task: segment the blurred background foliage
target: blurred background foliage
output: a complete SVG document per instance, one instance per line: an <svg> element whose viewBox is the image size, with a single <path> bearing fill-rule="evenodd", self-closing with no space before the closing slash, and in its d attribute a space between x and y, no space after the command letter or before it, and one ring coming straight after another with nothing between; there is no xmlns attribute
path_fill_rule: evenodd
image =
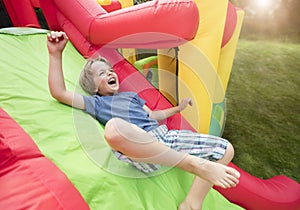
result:
<svg viewBox="0 0 300 210"><path fill-rule="evenodd" d="M300 42L300 0L230 0L235 6L240 8L245 11L245 15L242 28L241 34L240 38L255 39L274 39L284 41L289 41Z"/></svg>

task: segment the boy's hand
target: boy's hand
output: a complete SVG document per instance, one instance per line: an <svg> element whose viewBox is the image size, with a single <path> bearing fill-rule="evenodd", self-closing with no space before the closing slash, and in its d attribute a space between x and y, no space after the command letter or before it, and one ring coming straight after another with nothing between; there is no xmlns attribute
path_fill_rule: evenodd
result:
<svg viewBox="0 0 300 210"><path fill-rule="evenodd" d="M187 106L188 105L192 106L192 99L190 98L186 98L184 99L180 102L178 106L180 110L180 111L184 110Z"/></svg>
<svg viewBox="0 0 300 210"><path fill-rule="evenodd" d="M51 31L51 32L47 34L47 45L49 53L50 54L62 53L62 52L64 49L68 40L68 38L65 32L60 31L60 32L55 31Z"/></svg>

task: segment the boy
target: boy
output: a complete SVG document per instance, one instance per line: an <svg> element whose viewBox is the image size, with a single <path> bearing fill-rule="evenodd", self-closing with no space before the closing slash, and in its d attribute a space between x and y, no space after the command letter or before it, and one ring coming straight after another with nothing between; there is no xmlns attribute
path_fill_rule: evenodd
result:
<svg viewBox="0 0 300 210"><path fill-rule="evenodd" d="M164 110L152 111L145 105L145 101L138 97L137 93L127 92L119 93L119 83L118 78L111 65L105 58L99 58L87 61L80 77L80 84L84 90L91 94L91 96L84 96L66 90L62 68L62 53L68 40L67 35L63 32L52 32L47 35L48 39L47 45L49 53L49 73L48 77L49 87L52 96L59 101L70 106L86 111L99 121L105 125L105 138L113 150L115 155L120 159L130 163L143 172L148 173L157 169L159 165L175 166L196 175L195 179L189 193L184 201L180 205L178 209L201 209L203 200L212 185L216 185L226 189L238 185L239 172L232 168L225 166L232 160L234 152L232 145L227 140L217 137L195 133L190 131L168 130L166 126L159 126L158 121L166 118L186 108L187 106L192 104L190 99L185 99L177 106ZM208 160L214 160L214 162Z"/></svg>

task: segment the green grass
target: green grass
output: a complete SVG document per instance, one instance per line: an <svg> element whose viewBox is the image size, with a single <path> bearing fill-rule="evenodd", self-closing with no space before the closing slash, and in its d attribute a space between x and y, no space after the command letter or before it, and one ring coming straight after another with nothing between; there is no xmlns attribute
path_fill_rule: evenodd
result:
<svg viewBox="0 0 300 210"><path fill-rule="evenodd" d="M276 175L282 174L300 182L300 165L299 161L300 149L300 50L300 44L284 43L269 41L256 41L240 40L238 45L230 80L227 91L227 119L223 136L231 141L235 148L235 155L233 163L253 175L262 178L269 178Z"/></svg>

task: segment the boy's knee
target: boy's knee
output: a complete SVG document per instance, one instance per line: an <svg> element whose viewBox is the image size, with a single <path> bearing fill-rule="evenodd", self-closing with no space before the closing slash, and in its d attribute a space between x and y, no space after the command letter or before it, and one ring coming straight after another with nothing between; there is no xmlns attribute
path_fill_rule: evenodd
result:
<svg viewBox="0 0 300 210"><path fill-rule="evenodd" d="M227 150L229 150L229 151L234 153L234 147L233 146L229 141L227 145Z"/></svg>
<svg viewBox="0 0 300 210"><path fill-rule="evenodd" d="M229 142L228 142L226 150L226 153L229 157L231 160L234 156L234 149L233 145Z"/></svg>
<svg viewBox="0 0 300 210"><path fill-rule="evenodd" d="M120 132L119 134L117 127L118 129L119 120L121 120L117 118L113 118L106 123L104 132L104 136L109 145L115 148L115 146L119 144L120 138Z"/></svg>
<svg viewBox="0 0 300 210"><path fill-rule="evenodd" d="M134 131L132 126L133 125L119 118L112 118L106 123L104 132L104 136L106 140L111 147L116 150L118 150L125 144L132 139L134 139L134 136L132 136L134 132Z"/></svg>

